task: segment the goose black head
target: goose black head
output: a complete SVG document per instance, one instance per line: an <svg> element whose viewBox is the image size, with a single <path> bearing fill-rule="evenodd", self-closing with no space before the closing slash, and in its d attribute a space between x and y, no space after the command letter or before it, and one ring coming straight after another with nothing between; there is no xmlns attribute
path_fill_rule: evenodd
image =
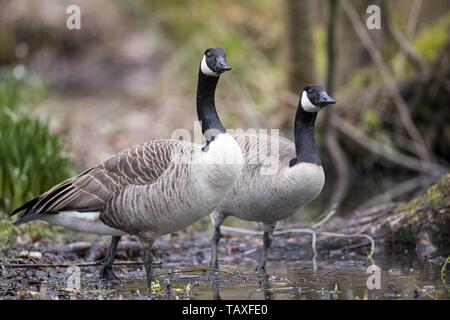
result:
<svg viewBox="0 0 450 320"><path fill-rule="evenodd" d="M206 75L211 76L218 76L223 73L232 69L227 63L225 50L221 48L210 48L205 51L201 64L201 72Z"/></svg>
<svg viewBox="0 0 450 320"><path fill-rule="evenodd" d="M304 88L301 94L300 103L304 111L309 112L318 112L322 108L328 105L337 103L334 99L330 97L322 86L318 85L309 85Z"/></svg>

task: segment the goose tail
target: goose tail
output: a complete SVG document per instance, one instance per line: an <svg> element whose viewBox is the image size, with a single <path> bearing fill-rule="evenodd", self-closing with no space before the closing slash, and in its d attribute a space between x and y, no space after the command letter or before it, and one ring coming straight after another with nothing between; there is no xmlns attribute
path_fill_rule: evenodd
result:
<svg viewBox="0 0 450 320"><path fill-rule="evenodd" d="M12 224L14 225L18 225L37 219L38 215L38 213L33 213L32 210L35 204L39 201L39 197L37 197L27 202L10 213L9 216L12 216L22 211L27 210Z"/></svg>

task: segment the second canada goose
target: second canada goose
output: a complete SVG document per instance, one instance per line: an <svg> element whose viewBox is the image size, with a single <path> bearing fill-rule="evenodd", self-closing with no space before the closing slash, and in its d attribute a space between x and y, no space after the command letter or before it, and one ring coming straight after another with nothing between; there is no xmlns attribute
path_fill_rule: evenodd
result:
<svg viewBox="0 0 450 320"><path fill-rule="evenodd" d="M270 152L271 138L265 135L247 134L236 134L234 137L241 147L244 156L245 162L242 174L226 197L211 215L214 229L213 246L211 260L211 267L218 269L218 245L221 237L220 228L227 216L234 216L244 220L261 222L263 227L263 239L264 253L256 270L265 271L268 251L272 241L272 235L277 221L287 218L318 196L322 189L325 181L324 173L315 140L314 126L317 114L322 108L335 102L320 85L311 85L304 88L301 94L295 119L295 143L283 138L279 138L279 153ZM268 160L278 163L278 169L272 174L262 174L260 170L266 164Z"/></svg>
<svg viewBox="0 0 450 320"><path fill-rule="evenodd" d="M127 234L136 235L140 240L143 247L143 259L148 282L153 280L152 259L152 244L157 237L183 229L209 214L219 203L230 189L241 172L243 161L241 150L237 143L225 130L216 111L214 96L219 77L223 72L231 70L226 61L225 51L219 47L205 50L199 69L197 93L197 109L198 117L202 124L202 131L206 141L206 146L179 140L156 140L141 144L118 153L80 174L61 183L17 209L12 214L26 210L14 224L20 224L35 220L40 220L72 229L97 234L114 236L101 272L103 278L115 278L112 267L117 246L121 236Z"/></svg>

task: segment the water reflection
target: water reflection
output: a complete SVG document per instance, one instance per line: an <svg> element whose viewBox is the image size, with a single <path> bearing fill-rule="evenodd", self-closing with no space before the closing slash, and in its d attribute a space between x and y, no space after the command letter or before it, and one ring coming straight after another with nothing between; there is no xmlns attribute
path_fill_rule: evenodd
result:
<svg viewBox="0 0 450 320"><path fill-rule="evenodd" d="M269 274L259 275L250 267L236 267L232 266L224 267L227 273L212 275L203 273L195 274L179 274L160 280L166 282L167 293L156 298L165 299L214 299L218 300L239 299L269 300L280 299L296 300L307 299L321 299L325 300L336 299L362 300L383 299L450 299L450 294L445 287L440 271L442 262L425 262L410 256L393 256L375 259L374 263L380 267L380 289L368 289L367 280L370 275L366 269L373 263L364 259L358 260L338 260L331 262L317 261L318 267L315 271L310 261L302 261L291 264L278 265L270 264L267 270ZM115 288L116 293L121 294L126 298L134 298L128 293L137 291L145 292L145 286L143 280L134 278L133 281L126 281ZM183 291L189 284L192 288L187 296ZM238 271L238 276L232 276Z"/></svg>

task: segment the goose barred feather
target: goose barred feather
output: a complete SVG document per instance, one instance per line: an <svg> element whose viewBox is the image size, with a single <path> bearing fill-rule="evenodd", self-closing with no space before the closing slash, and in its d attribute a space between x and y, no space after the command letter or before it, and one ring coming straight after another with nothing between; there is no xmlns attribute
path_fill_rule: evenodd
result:
<svg viewBox="0 0 450 320"><path fill-rule="evenodd" d="M32 214L50 214L62 211L75 210L80 212L101 211L117 192L130 185L140 186L154 183L168 167L173 157L174 152L180 145L180 141L172 140L156 140L137 145L114 155L97 165L88 169L76 176L62 182L28 203L14 211L11 215L26 209L26 211L16 223L19 224L25 221L26 216Z"/></svg>

